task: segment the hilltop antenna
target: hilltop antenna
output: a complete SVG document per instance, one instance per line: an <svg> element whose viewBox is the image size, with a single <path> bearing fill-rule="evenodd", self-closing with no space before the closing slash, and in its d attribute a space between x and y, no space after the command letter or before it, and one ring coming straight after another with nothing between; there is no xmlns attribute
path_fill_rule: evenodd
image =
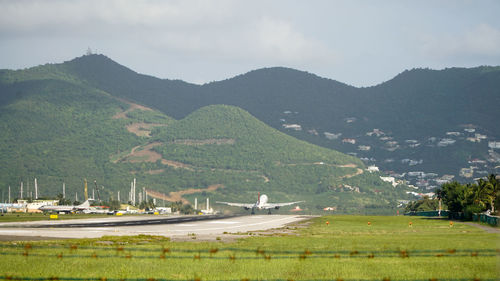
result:
<svg viewBox="0 0 500 281"><path fill-rule="evenodd" d="M91 49L89 46L86 52L87 57L88 56L93 54Z"/></svg>

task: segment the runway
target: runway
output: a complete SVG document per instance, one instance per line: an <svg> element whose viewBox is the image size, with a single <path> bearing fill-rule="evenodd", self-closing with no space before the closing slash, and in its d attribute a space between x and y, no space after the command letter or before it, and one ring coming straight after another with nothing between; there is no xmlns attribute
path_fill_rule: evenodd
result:
<svg viewBox="0 0 500 281"><path fill-rule="evenodd" d="M79 238L98 238L104 236L124 236L144 234L164 236L173 238L192 235L203 237L213 237L225 234L232 234L243 233L251 231L266 230L283 227L287 224L307 219L305 216L287 215L254 215L252 216L185 216L123 217L118 217L94 219L70 220L39 222L5 223L0 223L0 236L16 238L14 237L24 237Z"/></svg>

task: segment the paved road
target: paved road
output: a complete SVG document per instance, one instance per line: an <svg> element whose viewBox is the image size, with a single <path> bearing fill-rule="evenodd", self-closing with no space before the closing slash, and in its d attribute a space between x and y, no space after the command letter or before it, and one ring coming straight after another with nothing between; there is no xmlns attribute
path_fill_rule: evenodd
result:
<svg viewBox="0 0 500 281"><path fill-rule="evenodd" d="M0 228L5 227L32 228L69 228L78 227L82 228L87 227L109 227L126 226L143 225L166 224L173 224L185 222L232 218L233 217L237 217L237 215L206 215L202 216L198 215L199 216L137 216L133 217L129 216L121 217L115 217L92 219L64 220L40 221L8 223L0 223Z"/></svg>
<svg viewBox="0 0 500 281"><path fill-rule="evenodd" d="M92 219L84 221L80 219L78 222L64 221L56 221L43 225L39 222L35 222L0 224L0 236L39 237L66 238L96 238L108 235L137 235L141 234L152 235L158 235L170 237L187 236L188 234L205 235L221 235L224 233L242 233L250 231L265 230L282 227L290 223L306 219L308 217L291 215L256 215L252 216L227 217L218 218L206 216L184 217L166 217L158 216L146 218L112 218ZM199 219L205 217L204 221Z"/></svg>

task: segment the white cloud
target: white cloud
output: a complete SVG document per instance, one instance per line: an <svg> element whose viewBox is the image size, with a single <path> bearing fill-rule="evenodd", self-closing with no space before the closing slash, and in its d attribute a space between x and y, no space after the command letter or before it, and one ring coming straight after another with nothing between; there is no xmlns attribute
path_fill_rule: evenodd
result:
<svg viewBox="0 0 500 281"><path fill-rule="evenodd" d="M0 36L25 37L35 36L72 37L119 41L126 44L140 44L142 49L149 49L154 52L175 52L177 56L201 58L208 55L219 60L256 60L274 63L294 64L307 62L314 63L333 61L335 55L325 44L300 32L288 21L274 17L257 15L261 11L254 6L236 4L232 1L223 0L219 1L157 1L113 0L73 1L60 0L56 1L14 1L1 3L0 20Z"/></svg>
<svg viewBox="0 0 500 281"><path fill-rule="evenodd" d="M421 49L424 55L428 55L435 58L441 58L445 59L450 57L465 56L477 56L492 57L500 55L500 30L493 27L487 24L480 24L471 29L466 30L459 34L429 35L423 36L421 39Z"/></svg>
<svg viewBox="0 0 500 281"><path fill-rule="evenodd" d="M265 55L267 59L277 59L283 61L294 62L298 63L303 62L319 62L326 63L333 62L336 56L334 52L321 42L312 38L308 38L303 34L294 29L290 23L284 21L265 18L258 21L254 32L250 37L255 41L253 45L260 53Z"/></svg>

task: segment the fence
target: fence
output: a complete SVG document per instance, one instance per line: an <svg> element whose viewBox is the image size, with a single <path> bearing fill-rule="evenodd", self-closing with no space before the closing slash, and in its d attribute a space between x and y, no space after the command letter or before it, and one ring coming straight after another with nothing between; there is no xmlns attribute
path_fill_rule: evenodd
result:
<svg viewBox="0 0 500 281"><path fill-rule="evenodd" d="M440 215L441 217L445 217L450 216L450 212L442 209L441 214L439 214L439 211L414 211L403 214L406 216L420 216L433 217L437 217Z"/></svg>
<svg viewBox="0 0 500 281"><path fill-rule="evenodd" d="M131 259L168 259L199 260L203 259L220 260L228 259L232 261L239 260L245 260L298 259L302 260L311 259L346 259L402 258L419 257L434 257L438 258L453 257L489 257L500 256L500 249L425 249L403 250L339 250L335 251L329 250L266 250L259 248L255 249L226 247L205 249L183 249L161 248L105 247L66 245L50 245L33 245L29 244L13 245L0 245L0 256L21 256L39 258L56 258L60 259L83 258L95 258L104 259L108 258Z"/></svg>
<svg viewBox="0 0 500 281"><path fill-rule="evenodd" d="M473 214L473 221L479 221L487 223L493 226L499 226L500 224L500 217L496 216L486 215L488 214Z"/></svg>
<svg viewBox="0 0 500 281"><path fill-rule="evenodd" d="M48 277L29 277L7 276L0 276L0 280L17 281L495 281L498 279L488 278L483 279L479 278L447 278L411 279L392 279L388 278L372 279L344 279L340 278L332 279L315 279L311 280L303 279L298 280L288 279L249 279L245 278L241 279L219 280L205 280L197 277L190 279L174 279L152 278L109 278L105 277L91 278L58 277L54 276Z"/></svg>

